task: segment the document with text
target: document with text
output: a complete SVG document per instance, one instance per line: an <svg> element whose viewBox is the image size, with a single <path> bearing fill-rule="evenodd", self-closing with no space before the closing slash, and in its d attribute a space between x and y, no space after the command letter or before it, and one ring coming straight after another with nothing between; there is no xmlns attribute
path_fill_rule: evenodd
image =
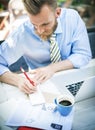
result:
<svg viewBox="0 0 95 130"><path fill-rule="evenodd" d="M33 106L32 106L30 102L26 100L23 100L19 102L16 108L11 114L9 118L6 123L7 126L26 126L30 127L39 128L47 130L55 130L53 129L62 130L71 130L73 117L73 110L68 116L64 117L66 116L61 116L59 112L55 110L56 106L55 104L45 104L45 103L41 105Z"/></svg>

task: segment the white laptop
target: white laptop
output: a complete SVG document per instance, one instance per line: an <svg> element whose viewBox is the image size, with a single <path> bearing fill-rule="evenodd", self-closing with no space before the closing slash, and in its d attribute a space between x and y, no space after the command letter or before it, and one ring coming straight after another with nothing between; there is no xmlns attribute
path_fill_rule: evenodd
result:
<svg viewBox="0 0 95 130"><path fill-rule="evenodd" d="M79 69L70 70L57 73L51 80L52 80L52 82L56 84L56 86L61 93L64 93L64 87L68 89L72 94L75 98L76 102L81 100L95 96L95 83L94 85L95 79L95 66L93 65L91 66L90 66Z"/></svg>

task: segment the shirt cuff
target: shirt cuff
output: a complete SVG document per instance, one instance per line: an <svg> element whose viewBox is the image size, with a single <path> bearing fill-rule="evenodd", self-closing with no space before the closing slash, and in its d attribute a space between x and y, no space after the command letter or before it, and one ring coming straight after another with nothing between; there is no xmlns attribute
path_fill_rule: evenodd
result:
<svg viewBox="0 0 95 130"><path fill-rule="evenodd" d="M1 65L0 66L0 75L4 74L5 72L10 71L8 68L8 67Z"/></svg>
<svg viewBox="0 0 95 130"><path fill-rule="evenodd" d="M91 59L91 57L89 56L83 56L82 54L82 56L78 54L75 54L71 55L69 58L68 56L68 61L69 59L72 63L75 69L76 68L80 68L88 64Z"/></svg>

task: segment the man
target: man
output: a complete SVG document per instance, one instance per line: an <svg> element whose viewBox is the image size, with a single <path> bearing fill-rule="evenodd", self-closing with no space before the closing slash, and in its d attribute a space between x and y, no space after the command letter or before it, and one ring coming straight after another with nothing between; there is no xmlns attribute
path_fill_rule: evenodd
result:
<svg viewBox="0 0 95 130"><path fill-rule="evenodd" d="M57 1L55 0L23 0L24 5L26 9L29 19L25 20L27 21L21 25L20 26L16 31L12 33L0 47L0 81L17 86L24 92L28 94L34 92L36 89L36 85L45 81L51 77L53 76L53 74L59 71L67 70L68 69L79 68L85 65L90 61L91 57L91 52L88 38L85 25L84 24L77 12L71 9L62 9L58 7L57 6ZM22 55L25 59L28 65L32 70L31 73L35 74L32 80L35 82L35 86L34 86L25 78L17 74L15 74L9 71L8 66L18 60ZM61 61L53 63L51 62L50 57L50 38L52 34L56 34L56 40L58 44L60 51L61 57Z"/></svg>

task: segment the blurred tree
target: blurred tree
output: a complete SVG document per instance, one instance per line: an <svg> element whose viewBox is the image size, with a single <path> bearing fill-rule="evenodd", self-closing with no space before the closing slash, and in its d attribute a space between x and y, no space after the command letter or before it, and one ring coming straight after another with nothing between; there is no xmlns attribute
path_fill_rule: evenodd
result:
<svg viewBox="0 0 95 130"><path fill-rule="evenodd" d="M62 6L65 1L66 3L66 0L58 0L58 6Z"/></svg>
<svg viewBox="0 0 95 130"><path fill-rule="evenodd" d="M0 0L0 10L7 10L8 8L8 4L9 0Z"/></svg>
<svg viewBox="0 0 95 130"><path fill-rule="evenodd" d="M76 5L83 4L95 6L95 0L73 0L72 5Z"/></svg>
<svg viewBox="0 0 95 130"><path fill-rule="evenodd" d="M68 8L71 4L73 0L58 0L58 6L63 7L64 7Z"/></svg>

